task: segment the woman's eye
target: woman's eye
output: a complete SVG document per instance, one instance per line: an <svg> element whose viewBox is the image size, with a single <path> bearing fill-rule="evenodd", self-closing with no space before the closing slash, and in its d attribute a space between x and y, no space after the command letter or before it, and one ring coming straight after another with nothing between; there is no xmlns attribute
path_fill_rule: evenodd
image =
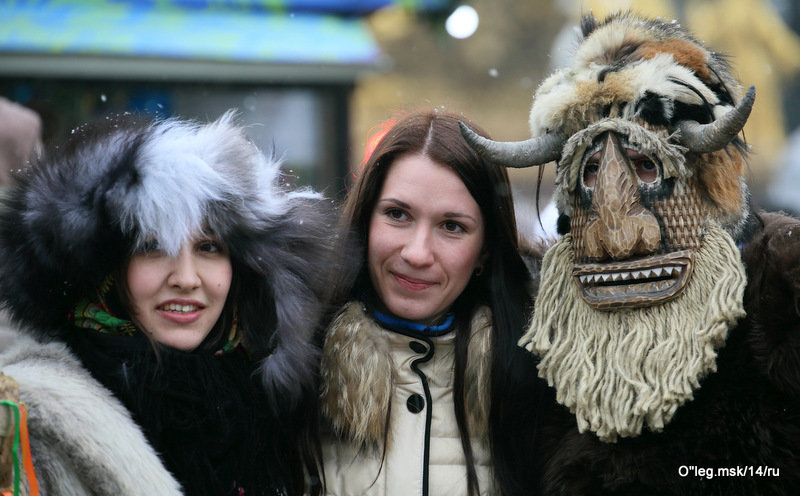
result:
<svg viewBox="0 0 800 496"><path fill-rule="evenodd" d="M583 183L585 187L590 188L594 187L597 179L597 175L599 170L599 163L593 161L589 161L584 165L583 174Z"/></svg>
<svg viewBox="0 0 800 496"><path fill-rule="evenodd" d="M464 227L460 224L456 222L450 221L446 221L443 225L444 230L449 233L461 233L466 231Z"/></svg>
<svg viewBox="0 0 800 496"><path fill-rule="evenodd" d="M390 208L385 211L385 215L389 218L396 221L400 221L405 220L406 214L403 210L396 208Z"/></svg>
<svg viewBox="0 0 800 496"><path fill-rule="evenodd" d="M218 253L223 251L222 247L220 243L214 240L205 240L197 243L197 249L202 252L209 253Z"/></svg>
<svg viewBox="0 0 800 496"><path fill-rule="evenodd" d="M637 175L642 182L650 184L656 182L659 177L659 170L657 165L653 161L646 159L634 161L635 170Z"/></svg>

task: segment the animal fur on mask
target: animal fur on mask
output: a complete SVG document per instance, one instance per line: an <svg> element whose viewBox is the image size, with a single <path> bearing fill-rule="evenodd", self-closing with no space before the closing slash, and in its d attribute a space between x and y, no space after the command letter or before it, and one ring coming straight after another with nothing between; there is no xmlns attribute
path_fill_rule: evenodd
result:
<svg viewBox="0 0 800 496"><path fill-rule="evenodd" d="M13 317L38 333L61 332L78 300L91 295L102 278L121 268L135 248L145 242L156 241L168 254L176 254L184 242L201 230L220 238L228 249L241 289L237 306L245 347L254 358L263 360L261 371L265 384L289 405L293 403L302 388L313 387L314 350L309 339L316 323L322 290L330 205L308 190L288 191L281 183L280 162L258 150L246 137L244 129L234 123L234 115L229 112L216 121L206 125L174 119L155 121L123 115L75 130L65 148L56 149L21 178L21 185L5 200L0 222L0 298Z"/></svg>
<svg viewBox="0 0 800 496"><path fill-rule="evenodd" d="M741 234L748 212L748 192L742 177L745 163L744 143L734 136L717 150L700 152L688 149L681 139L686 128L679 125L684 122L712 123L727 115L742 98L742 92L724 56L705 48L684 29L676 24L639 19L630 14L617 14L600 22L590 15L581 21L584 37L576 52L571 66L557 71L543 82L537 90L530 113L529 123L533 137L556 133L564 138L562 144L593 124L610 118L657 134L661 133L662 144L638 142L644 153L664 162L665 168L684 159L675 159L674 147L682 144L688 173L696 177L709 214L735 238ZM576 178L573 174L570 181L557 181L556 199L560 214L572 215L568 191L574 189ZM570 156L566 147L559 150L558 170L574 168L573 160L583 158ZM619 128L621 135L632 136L638 132Z"/></svg>
<svg viewBox="0 0 800 496"><path fill-rule="evenodd" d="M743 127L755 99L755 89L751 88L744 96L724 56L707 49L678 24L638 18L630 13L621 13L599 21L589 14L581 21L582 36L571 66L556 71L537 88L529 119L532 138L521 142L494 142L462 128L465 138L477 151L489 160L508 167L530 167L557 161L559 172L574 165L565 145L577 134L606 118L661 136L662 145L649 144L640 152L657 154L649 157L657 161L666 158L674 164L674 146L682 146L687 172L694 177L706 211L736 239L745 228L749 210L747 189L743 179L746 146L736 135ZM572 203L569 192L576 186L574 182L557 181L555 197L560 214L569 216ZM629 129L617 129L619 135L630 136ZM661 150L672 157L657 155Z"/></svg>

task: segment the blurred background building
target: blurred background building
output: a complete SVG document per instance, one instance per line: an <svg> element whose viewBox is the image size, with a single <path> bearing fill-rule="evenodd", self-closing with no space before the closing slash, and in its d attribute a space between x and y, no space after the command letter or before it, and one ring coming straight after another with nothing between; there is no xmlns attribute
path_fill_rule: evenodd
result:
<svg viewBox="0 0 800 496"><path fill-rule="evenodd" d="M0 95L37 111L41 115L44 142L61 139L76 125L111 112L136 111L212 120L231 106L239 109L253 140L266 149L274 147L298 181L340 196L381 123L413 108L432 107L458 112L482 126L496 140L528 139L528 114L534 90L553 69L568 64L577 41L577 24L581 14L591 10L599 17L611 12L630 9L687 26L711 47L729 54L743 84L758 86L756 106L744 134L753 147L750 178L756 201L789 209L773 200L770 193L784 165L791 162L800 177L800 152L784 153L787 136L800 127L800 1L791 0L448 0L13 0L0 3ZM526 233L536 229L536 170L512 171L520 222ZM548 201L554 174L550 165L539 193L542 209ZM793 198L800 210L800 191Z"/></svg>

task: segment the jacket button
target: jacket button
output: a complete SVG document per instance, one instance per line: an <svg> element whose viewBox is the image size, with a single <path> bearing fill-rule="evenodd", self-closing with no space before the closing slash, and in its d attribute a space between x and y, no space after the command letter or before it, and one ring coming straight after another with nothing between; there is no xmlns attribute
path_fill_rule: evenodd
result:
<svg viewBox="0 0 800 496"><path fill-rule="evenodd" d="M417 394L413 394L408 398L407 403L407 407L410 412L416 414L420 412L424 409L425 404L425 400L421 395Z"/></svg>
<svg viewBox="0 0 800 496"><path fill-rule="evenodd" d="M423 343L416 341L411 341L409 344L410 349L416 353L422 354L427 352L427 348Z"/></svg>

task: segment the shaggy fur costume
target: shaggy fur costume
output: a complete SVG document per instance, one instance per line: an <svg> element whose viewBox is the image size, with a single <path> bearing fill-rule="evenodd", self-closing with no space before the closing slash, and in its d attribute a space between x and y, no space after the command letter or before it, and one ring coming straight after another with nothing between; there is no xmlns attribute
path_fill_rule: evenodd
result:
<svg viewBox="0 0 800 496"><path fill-rule="evenodd" d="M800 310L797 303L800 296L800 221L779 215L752 213L743 177L745 153L740 140L727 135L710 150L696 146L693 151L677 146L685 122L714 123L738 102L740 91L723 57L707 49L678 25L640 19L621 13L600 22L588 15L582 23L584 37L571 67L557 72L538 88L529 122L534 136L555 132L567 138L558 165L556 200L560 211L559 227L567 242L586 232L578 219L609 206L584 195L590 154L601 147L593 138L608 129L628 148L642 152L658 164L665 183L675 187L663 196L674 203L657 209L646 199L647 185L639 185L636 206L658 214L662 252L675 250L665 241L697 220L701 237L709 238L708 225L721 225L730 251L714 250L732 265L744 265L747 286L732 284L723 288L738 300L733 311L715 319L711 312L704 316L709 326L724 324L705 356L711 360L695 374L691 389L665 418L646 423L640 432L622 432L618 438L578 428L591 424L585 415L607 415L607 404L573 412L559 403L568 392L587 383L581 375L599 369L613 374L603 387L613 391L617 381L641 382L630 371L631 362L609 352L609 341L588 331L583 343L564 339L562 348L575 347L581 367L570 367L553 388L543 386L538 409L527 414L535 435L530 450L530 468L539 478L523 494L568 495L790 495L800 487ZM545 301L552 271L545 260L535 312L541 321L550 318L547 308L568 306L562 300ZM601 267L636 260L632 253L607 253L595 260ZM606 401L609 391L593 391L588 387L572 396L577 402ZM563 356L541 357L540 373L562 365ZM604 332L623 331L620 342L637 340L637 333L611 323ZM676 348L643 351L641 359L681 352ZM596 312L645 312L652 307L622 308L610 306ZM696 204L682 203L693 184L700 200ZM542 352L552 336L545 327L539 335ZM686 314L663 319L677 327ZM635 225L633 214L614 218ZM642 326L641 332L658 334L656 326ZM682 220L672 225L666 220L673 213ZM742 305L747 316L737 322ZM590 323L598 327L604 319L599 317ZM674 369L656 372L670 377ZM718 276L712 282L726 284ZM660 254L652 249L646 256Z"/></svg>
<svg viewBox="0 0 800 496"><path fill-rule="evenodd" d="M743 253L748 276L744 305L748 316L731 330L716 360L717 370L702 381L692 400L681 406L661 432L644 431L639 437L619 439L616 443L603 443L592 433L579 433L572 413L555 401L555 391L549 389L541 404L550 406L541 410L536 421L539 427L533 465L541 474L539 493L549 495L588 495L603 494L626 495L793 495L800 486L800 313L797 303L800 298L800 221L776 214L763 214L764 225L750 241Z"/></svg>

